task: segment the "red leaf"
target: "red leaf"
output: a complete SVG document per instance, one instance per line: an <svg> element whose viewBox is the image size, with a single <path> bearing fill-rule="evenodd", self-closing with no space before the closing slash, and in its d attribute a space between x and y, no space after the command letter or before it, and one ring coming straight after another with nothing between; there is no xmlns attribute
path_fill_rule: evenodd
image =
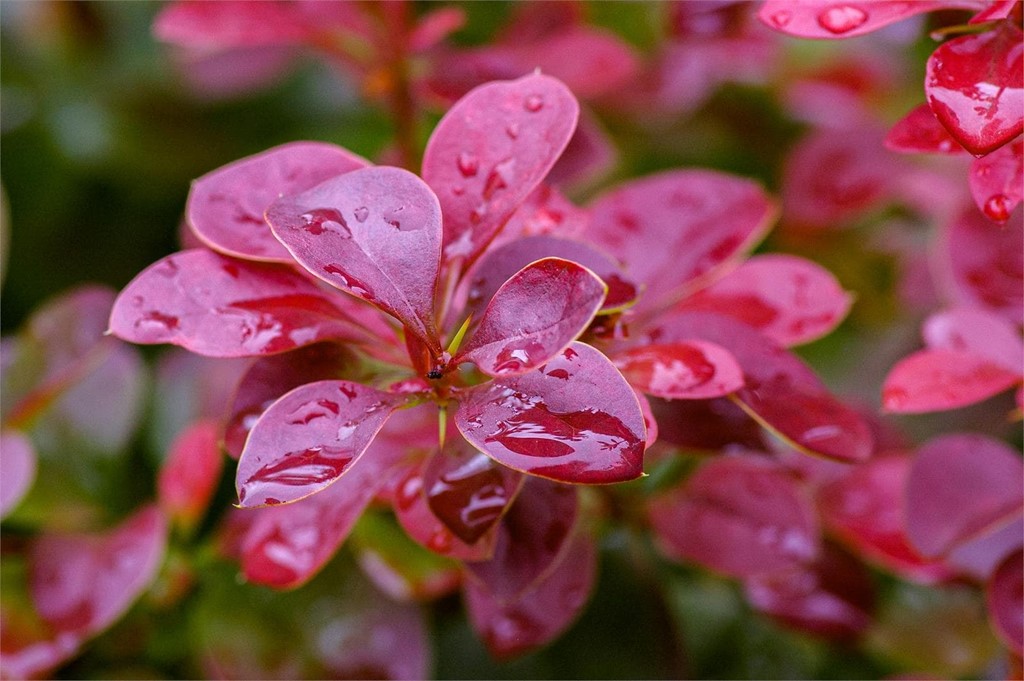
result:
<svg viewBox="0 0 1024 681"><path fill-rule="evenodd" d="M998 313L1019 325L1024 323L1024 219L1013 220L1003 229L994 229L992 223L970 207L951 223L945 238L943 255L947 258L954 286L954 296L966 306L984 308Z"/></svg>
<svg viewBox="0 0 1024 681"><path fill-rule="evenodd" d="M282 145L224 166L200 178L193 183L186 209L187 220L198 237L210 247L226 255L248 259L290 263L293 259L285 247L275 238L264 218L264 213L279 196L299 194L335 176L367 166L367 161L335 145L317 142L295 142Z"/></svg>
<svg viewBox="0 0 1024 681"><path fill-rule="evenodd" d="M814 561L820 552L817 524L813 508L793 479L780 467L765 459L744 456L720 458L706 461L684 484L651 501L649 515L658 544L668 557L682 561L692 561L729 576L745 578L793 568Z"/></svg>
<svg viewBox="0 0 1024 681"><path fill-rule="evenodd" d="M436 127L425 150L422 176L438 195L444 214L444 256L447 261L462 257L467 265L475 259L519 206L547 174L568 143L576 126L579 109L574 97L562 83L548 76L534 74L512 81L488 83L473 90L454 105Z"/></svg>
<svg viewBox="0 0 1024 681"><path fill-rule="evenodd" d="M1024 656L1024 553L1018 551L1001 564L987 585L986 600L993 627L1005 644L1018 656Z"/></svg>
<svg viewBox="0 0 1024 681"><path fill-rule="evenodd" d="M882 388L882 399L885 410L897 413L920 413L952 409L976 403L1011 388L1021 380L1021 375L972 352L938 349L917 351L898 362L888 374Z"/></svg>
<svg viewBox="0 0 1024 681"><path fill-rule="evenodd" d="M503 603L478 582L468 580L465 585L464 596L468 616L474 629L483 640L491 654L499 660L508 660L545 645L561 635L577 618L587 603L594 586L597 568L596 548L589 537L578 535L572 542L555 569L511 602Z"/></svg>
<svg viewBox="0 0 1024 681"><path fill-rule="evenodd" d="M325 339L365 340L365 336L349 322L349 317L330 296L305 277L284 265L236 260L204 250L190 250L165 257L139 274L117 297L110 319L110 330L121 339L144 344L171 343L202 355L217 357L239 357L278 353Z"/></svg>
<svg viewBox="0 0 1024 681"><path fill-rule="evenodd" d="M951 136L934 115L927 104L921 104L913 109L890 129L884 143L886 148L898 152L956 154L964 152L963 147Z"/></svg>
<svg viewBox="0 0 1024 681"><path fill-rule="evenodd" d="M223 468L223 457L219 441L219 423L209 420L201 420L193 424L175 439L160 470L157 482L157 494L160 508L169 518L187 528L193 528L204 514L215 491Z"/></svg>
<svg viewBox="0 0 1024 681"><path fill-rule="evenodd" d="M852 2L841 0L768 0L762 4L757 16L768 26L789 35L805 38L826 39L848 38L871 32L893 23L922 13L957 7L973 8L978 4L967 1L958 2L949 0L903 2L880 0L863 0Z"/></svg>
<svg viewBox="0 0 1024 681"><path fill-rule="evenodd" d="M419 178L404 169L372 166L331 179L300 195L282 197L268 209L266 216L275 234L301 264L319 278L376 306L400 320L413 333L440 353L433 317L433 299L438 273L441 239L441 212L435 196Z"/></svg>
<svg viewBox="0 0 1024 681"><path fill-rule="evenodd" d="M559 190L548 184L540 184L516 210L507 222L501 233L486 254L488 258L499 249L495 247L498 242L503 242L502 248L510 246L522 239L543 235L562 238L554 242L555 248L562 239L570 239L580 235L585 231L590 219L588 211L577 206L563 195ZM520 263L520 267L544 256L567 257L558 252L544 252L537 249L535 256ZM477 262L473 270L478 272L482 269ZM614 264L614 259L602 254L605 258ZM560 158L560 162L566 158L564 154ZM580 264L590 265L579 260ZM511 270L505 278L515 271Z"/></svg>
<svg viewBox="0 0 1024 681"><path fill-rule="evenodd" d="M1003 318L983 310L972 308L955 308L928 316L921 331L926 344L931 349L943 349L970 353L986 359L1011 371L1021 372L1024 368L1024 345L1017 327Z"/></svg>
<svg viewBox="0 0 1024 681"><path fill-rule="evenodd" d="M325 380L300 386L283 396L267 409L253 427L239 461L236 480L240 506L246 508L292 502L320 491L331 485L356 463L400 401L393 396L363 385L347 381Z"/></svg>
<svg viewBox="0 0 1024 681"><path fill-rule="evenodd" d="M614 167L618 160L618 153L612 140L594 116L583 109L576 130L558 161L548 174L546 181L555 185L572 188L589 185L606 176Z"/></svg>
<svg viewBox="0 0 1024 681"><path fill-rule="evenodd" d="M616 356L614 363L633 386L650 395L666 399L704 399L718 397L734 392L743 386L743 372L733 357L724 349L714 344L701 341L684 341L665 344L652 344L630 349Z"/></svg>
<svg viewBox="0 0 1024 681"><path fill-rule="evenodd" d="M972 195L980 210L991 220L999 224L1005 224L1024 195L1024 139L1019 138L983 157L974 160L971 166L969 177L969 183Z"/></svg>
<svg viewBox="0 0 1024 681"><path fill-rule="evenodd" d="M652 398L651 406L657 420L660 439L683 448L711 453L717 453L726 447L736 445L753 450L767 450L762 428L734 402L726 398L704 400L682 400L666 401Z"/></svg>
<svg viewBox="0 0 1024 681"><path fill-rule="evenodd" d="M755 256L710 286L685 299L681 304L681 309L717 312L737 319L757 329L780 345L791 346L815 340L829 333L844 319L852 303L852 296L844 291L831 273L813 262L793 256L773 254Z"/></svg>
<svg viewBox="0 0 1024 681"><path fill-rule="evenodd" d="M461 392L455 419L459 429L470 443L500 463L516 470L562 482L590 484L610 483L633 479L641 475L645 436L643 418L633 391L614 367L600 352L585 344L575 342L547 364L532 372L516 377L500 378Z"/></svg>
<svg viewBox="0 0 1024 681"><path fill-rule="evenodd" d="M708 278L754 246L769 229L776 213L775 205L756 182L713 171L690 170L664 172L617 186L591 204L592 220L588 236L600 246L617 255L631 277L648 288L636 307L649 310L697 287L699 279Z"/></svg>
<svg viewBox="0 0 1024 681"><path fill-rule="evenodd" d="M97 634L113 624L147 588L156 575L166 551L167 527L159 511L152 505L141 509L120 525L105 533L64 535L44 534L33 542L30 552L29 582L34 603L38 614L57 631L85 637Z"/></svg>
<svg viewBox="0 0 1024 681"><path fill-rule="evenodd" d="M0 470L4 471L0 479L0 517L6 517L18 504L31 487L36 475L36 456L34 447L28 437L17 431L5 430L0 437Z"/></svg>
<svg viewBox="0 0 1024 681"><path fill-rule="evenodd" d="M603 282L591 271L579 264L558 258L544 258L528 265L512 276L496 291L471 336L451 364L455 366L464 361L472 361L486 374L492 376L518 375L531 371L558 355L587 328L602 305L607 289Z"/></svg>
<svg viewBox="0 0 1024 681"><path fill-rule="evenodd" d="M947 553L958 545L1019 517L1024 509L1024 494L1020 483L1024 473L1024 466L1018 453L1003 443L980 435L955 434L932 439L918 451L908 478L906 493L907 502L906 517L908 537L922 555L933 557Z"/></svg>
<svg viewBox="0 0 1024 681"><path fill-rule="evenodd" d="M938 119L954 138L974 155L981 156L992 152L1024 132L1024 34L1012 22L1001 21L990 31L955 38L942 44L928 59L925 88L928 103Z"/></svg>

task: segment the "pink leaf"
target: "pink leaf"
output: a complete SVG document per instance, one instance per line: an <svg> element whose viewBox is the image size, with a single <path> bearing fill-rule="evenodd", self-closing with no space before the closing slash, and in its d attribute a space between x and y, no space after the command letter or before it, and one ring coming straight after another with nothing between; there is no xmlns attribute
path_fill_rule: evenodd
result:
<svg viewBox="0 0 1024 681"><path fill-rule="evenodd" d="M637 307L649 310L697 286L697 279L708 277L753 247L767 232L775 215L775 205L756 182L713 171L690 170L665 172L617 186L591 204L592 220L588 236L600 246L617 255L632 279L648 286Z"/></svg>
<svg viewBox="0 0 1024 681"><path fill-rule="evenodd" d="M216 489L223 467L223 457L219 442L219 424L209 419L196 422L178 436L173 443L158 476L157 491L160 508L168 517L187 528L192 528L202 518Z"/></svg>
<svg viewBox="0 0 1024 681"><path fill-rule="evenodd" d="M88 637L99 633L115 622L145 590L157 574L166 550L167 527L159 511L152 505L141 509L120 525L105 533L68 535L44 534L33 543L30 552L29 582L34 603L40 616L57 631Z"/></svg>
<svg viewBox="0 0 1024 681"><path fill-rule="evenodd" d="M1014 520L1024 509L1024 495L1020 482L1024 474L1024 464L1016 451L1001 442L980 435L954 434L932 439L918 451L907 482L907 503L906 516L909 539L923 555L933 557L946 553L960 544L994 527Z"/></svg>
<svg viewBox="0 0 1024 681"><path fill-rule="evenodd" d="M494 294L474 331L452 363L472 361L488 376L502 376L522 374L533 370L559 354L588 327L605 299L607 288L598 276L580 264L558 258L544 258L528 265L508 279Z"/></svg>
<svg viewBox="0 0 1024 681"><path fill-rule="evenodd" d="M1024 655L1024 553L1018 551L1001 564L987 585L986 600L993 627L1005 644L1018 656Z"/></svg>
<svg viewBox="0 0 1024 681"><path fill-rule="evenodd" d="M613 362L633 386L650 395L666 399L704 399L718 397L734 392L744 385L742 370L728 351L714 344L701 341L684 341L675 343L646 345L628 350L616 356Z"/></svg>
<svg viewBox="0 0 1024 681"><path fill-rule="evenodd" d="M320 491L332 484L356 463L400 401L393 396L363 385L347 381L325 380L301 386L287 393L268 408L253 427L239 461L236 482L240 505L247 508L292 502Z"/></svg>
<svg viewBox="0 0 1024 681"><path fill-rule="evenodd" d="M1003 224L1008 221L1011 214L1020 202L1024 193L1024 139L1019 138L983 157L974 160L971 166L969 177L969 183L972 195L980 210L991 220L999 224Z"/></svg>
<svg viewBox="0 0 1024 681"><path fill-rule="evenodd" d="M493 238L512 214L547 174L568 143L576 126L579 109L575 98L563 84L548 76L534 74L512 81L488 83L473 90L452 107L435 129L425 149L422 176L438 195L444 214L444 254L446 261L462 257L468 265Z"/></svg>
<svg viewBox="0 0 1024 681"><path fill-rule="evenodd" d="M934 115L927 104L921 104L912 110L891 128L885 140L885 147L891 150L900 152L956 154L964 152L963 147L951 136Z"/></svg>
<svg viewBox="0 0 1024 681"><path fill-rule="evenodd" d="M546 181L559 186L572 187L587 186L608 174L613 168L618 160L618 153L609 135L592 115L583 110L576 130L562 155L547 176Z"/></svg>
<svg viewBox="0 0 1024 681"><path fill-rule="evenodd" d="M0 437L0 470L4 471L0 479L0 517L6 517L18 504L30 488L35 479L37 466L35 450L30 440L20 432L6 429Z"/></svg>
<svg viewBox="0 0 1024 681"><path fill-rule="evenodd" d="M638 57L634 50L614 33L591 26L582 25L571 27L545 37L532 44L514 44L510 47L525 71L537 69L562 81L574 94L582 99L588 99L612 93L620 89L636 76L640 65Z"/></svg>
<svg viewBox="0 0 1024 681"><path fill-rule="evenodd" d="M409 36L409 49L414 52L422 52L434 47L454 32L462 28L466 20L465 12L462 8L450 7L439 7L429 11L420 17L414 29Z"/></svg>
<svg viewBox="0 0 1024 681"><path fill-rule="evenodd" d="M956 299L968 306L976 306L993 311L1018 324L1024 323L1024 219L1011 220L1003 229L994 228L991 222L974 209L969 207L949 226L944 245L944 255L948 262Z"/></svg>
<svg viewBox="0 0 1024 681"><path fill-rule="evenodd" d="M970 352L941 349L917 351L897 363L887 376L882 388L883 408L896 413L920 413L953 409L985 400L1016 385L1021 379L1019 372L1014 372L986 358Z"/></svg>
<svg viewBox="0 0 1024 681"><path fill-rule="evenodd" d="M319 278L376 306L400 320L414 334L434 349L438 342L433 317L433 296L438 274L441 239L441 212L436 197L417 176L398 168L372 166L331 179L300 195L282 197L267 210L267 219L275 234L301 264Z"/></svg>
<svg viewBox="0 0 1024 681"><path fill-rule="evenodd" d="M1002 21L989 31L952 39L941 45L928 59L925 88L929 106L949 133L974 155L981 156L992 152L1024 132L1024 38L1020 29L1011 22Z"/></svg>
<svg viewBox="0 0 1024 681"><path fill-rule="evenodd" d="M293 142L234 162L205 175L193 183L186 209L187 220L198 237L212 248L226 255L248 259L290 263L292 259L285 247L275 238L264 218L264 213L279 196L299 194L333 177L367 166L367 161L335 145L317 142Z"/></svg>
<svg viewBox="0 0 1024 681"><path fill-rule="evenodd" d="M509 219L495 243L488 251L487 256L500 249L495 247L498 242L503 242L503 247L508 246L522 238L528 238L541 235L569 239L581 235L585 230L590 220L588 211L577 206L563 195L559 190L548 184L540 184L520 205ZM566 257L556 252L538 252L534 257L521 263L522 265L544 256ZM482 269L478 263L473 269L478 271Z"/></svg>
<svg viewBox="0 0 1024 681"><path fill-rule="evenodd" d="M921 331L926 344L931 349L943 349L970 353L982 357L1011 371L1024 372L1024 345L1019 331L1013 324L994 314L975 308L955 308L928 316Z"/></svg>
<svg viewBox="0 0 1024 681"><path fill-rule="evenodd" d="M503 603L497 599L480 583L470 580L466 582L464 596L468 616L473 627L485 643L491 654L499 660L508 660L545 645L561 635L577 618L587 603L594 586L597 568L597 553L593 541L584 535L578 535L572 542L555 569L511 602Z"/></svg>
<svg viewBox="0 0 1024 681"><path fill-rule="evenodd" d="M871 32L893 23L922 13L954 8L975 9L979 3L968 0L917 0L913 2L905 2L881 0L768 0L762 4L757 16L768 26L786 34L802 38L829 39L849 38Z"/></svg>
<svg viewBox="0 0 1024 681"><path fill-rule="evenodd" d="M139 274L117 297L110 319L110 330L121 339L144 344L171 343L203 355L215 357L239 357L278 353L326 339L366 340L333 299L307 278L284 265L237 260L203 250L190 250L165 257Z"/></svg>
<svg viewBox="0 0 1024 681"><path fill-rule="evenodd" d="M459 429L470 443L500 463L516 470L562 482L593 484L619 482L641 476L645 436L643 418L633 391L615 368L600 352L585 344L573 342L566 350L539 369L524 375L499 379L462 391L455 419Z"/></svg>
<svg viewBox="0 0 1024 681"><path fill-rule="evenodd" d="M780 345L791 346L815 340L829 333L844 319L852 303L852 296L844 291L831 273L813 262L789 255L773 254L755 256L721 279L682 302L681 309L704 310L733 317L757 329Z"/></svg>
<svg viewBox="0 0 1024 681"><path fill-rule="evenodd" d="M797 567L815 560L820 550L817 526L813 508L793 479L780 467L766 459L745 456L714 459L704 463L684 484L651 501L649 515L658 544L668 557L682 561L692 561L726 575L745 578Z"/></svg>
<svg viewBox="0 0 1024 681"><path fill-rule="evenodd" d="M1024 513L1016 518L988 530L958 545L947 555L943 558L943 562L960 573L960 576L983 582L991 577L1003 559L1024 547Z"/></svg>

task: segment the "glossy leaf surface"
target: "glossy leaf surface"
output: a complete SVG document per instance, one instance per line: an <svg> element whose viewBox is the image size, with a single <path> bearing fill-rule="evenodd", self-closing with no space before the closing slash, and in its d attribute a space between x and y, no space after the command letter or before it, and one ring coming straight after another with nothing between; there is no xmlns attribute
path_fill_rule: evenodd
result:
<svg viewBox="0 0 1024 681"><path fill-rule="evenodd" d="M996 632L1008 647L1019 656L1024 655L1024 553L1018 551L1001 564L987 585L986 598L991 621Z"/></svg>
<svg viewBox="0 0 1024 681"><path fill-rule="evenodd" d="M601 279L582 265L558 258L544 258L525 267L514 275L494 293L477 326L453 362L471 361L490 377L524 374L546 363L560 353L588 327L603 303L607 289Z"/></svg>
<svg viewBox="0 0 1024 681"><path fill-rule="evenodd" d="M588 601L596 579L597 563L597 550L589 536L577 535L555 569L511 602L505 603L493 597L483 585L471 580L467 581L464 596L468 616L473 627L494 657L500 660L507 660L549 643L567 629L577 618Z"/></svg>
<svg viewBox="0 0 1024 681"><path fill-rule="evenodd" d="M696 280L708 276L754 246L764 236L775 216L775 206L759 185L752 181L718 172L702 170L664 172L619 185L590 204L593 218L587 236L620 259L632 279L647 287L637 306L646 310L681 294L684 288L696 286Z"/></svg>
<svg viewBox="0 0 1024 681"><path fill-rule="evenodd" d="M987 359L1011 371L1024 372L1024 343L1018 330L1013 324L994 314L974 308L955 308L928 316L922 328L922 334L928 348L968 352Z"/></svg>
<svg viewBox="0 0 1024 681"><path fill-rule="evenodd" d="M249 259L292 262L292 256L274 236L264 218L264 213L279 196L303 192L331 178L367 166L368 162L337 146L318 142L294 142L239 160L201 177L193 183L186 208L186 217L192 229L201 240L212 248L226 255Z"/></svg>
<svg viewBox="0 0 1024 681"><path fill-rule="evenodd" d="M474 89L452 107L434 130L424 154L423 178L438 195L444 214L444 256L446 260L461 258L470 263L495 235L512 214L547 174L570 140L577 122L579 107L572 93L559 81L548 76L533 74L513 81L493 82Z"/></svg>
<svg viewBox="0 0 1024 681"><path fill-rule="evenodd" d="M266 216L276 236L302 265L317 277L374 305L394 316L431 347L438 344L433 318L433 296L438 274L441 240L441 211L434 193L415 175L399 168L371 166L329 180L302 194L279 198L268 210Z"/></svg>
<svg viewBox="0 0 1024 681"><path fill-rule="evenodd" d="M6 517L18 504L31 487L36 475L36 456L34 448L30 440L20 432L6 429L0 437L0 468L3 472L0 482L0 517Z"/></svg>
<svg viewBox="0 0 1024 681"><path fill-rule="evenodd" d="M817 264L801 258L780 254L755 256L708 287L685 299L680 308L714 312L733 317L757 329L780 345L791 346L815 340L831 332L845 317L852 303L852 296L844 291L832 274Z"/></svg>
<svg viewBox="0 0 1024 681"><path fill-rule="evenodd" d="M666 344L653 344L637 347L616 355L614 362L632 386L652 396L667 399L704 399L720 397L738 390L744 383L742 370L728 351L712 343L701 341L686 341Z"/></svg>
<svg viewBox="0 0 1024 681"><path fill-rule="evenodd" d="M1024 34L1011 22L999 22L992 30L952 39L939 46L928 60L925 87L928 104L940 122L964 147L978 157L992 152L1024 132Z"/></svg>
<svg viewBox="0 0 1024 681"><path fill-rule="evenodd" d="M470 443L503 465L530 474L565 482L591 484L618 482L635 478L641 474L645 437L643 418L633 391L615 368L600 352L585 344L573 342L566 350L539 369L524 375L498 379L463 391L455 418L459 429ZM595 407L593 395L601 395L600 408Z"/></svg>
<svg viewBox="0 0 1024 681"><path fill-rule="evenodd" d="M772 462L748 457L729 457L710 460L704 464L682 485L653 500L649 507L649 517L660 548L668 556L679 561L691 561L726 575L743 578L794 568L813 561L820 552L818 532L813 508L793 478Z"/></svg>
<svg viewBox="0 0 1024 681"><path fill-rule="evenodd" d="M907 502L906 517L908 536L915 547L925 556L936 556L946 553L956 546L996 526L1010 521L1024 512L1024 494L1020 482L1024 474L1024 466L1017 452L1001 442L981 435L955 434L932 439L918 451L907 481L906 496Z"/></svg>
<svg viewBox="0 0 1024 681"><path fill-rule="evenodd" d="M166 524L158 510L152 506L142 508L121 524L105 533L67 535L43 534L31 546L29 583L38 614L57 631L87 636L95 635L113 624L145 590L156 575L164 556L167 538Z"/></svg>
<svg viewBox="0 0 1024 681"><path fill-rule="evenodd" d="M991 222L972 207L961 214L950 226L945 236L943 255L950 270L956 298L966 306L976 306L996 312L1018 324L1024 323L1024 222L1019 209L1004 229L994 228Z"/></svg>
<svg viewBox="0 0 1024 681"><path fill-rule="evenodd" d="M214 357L239 357L278 353L325 339L361 339L336 301L307 278L284 265L241 261L203 250L189 250L165 257L139 274L117 297L110 319L110 330L121 339L144 344L171 343L203 355Z"/></svg>
<svg viewBox="0 0 1024 681"><path fill-rule="evenodd" d="M973 162L968 179L972 195L979 209L991 220L999 224L1005 224L1024 196L1024 139L1017 139Z"/></svg>
<svg viewBox="0 0 1024 681"><path fill-rule="evenodd" d="M929 349L914 353L897 363L887 376L882 388L882 401L886 410L897 413L919 413L952 409L975 403L1007 390L1021 381L1020 374L990 360L970 352L941 349Z"/></svg>
<svg viewBox="0 0 1024 681"><path fill-rule="evenodd" d="M157 495L160 508L168 517L187 528L194 527L206 511L217 486L223 467L223 455L220 448L219 423L209 420L200 420L181 433L172 444L157 480Z"/></svg>
<svg viewBox="0 0 1024 681"><path fill-rule="evenodd" d="M260 418L253 427L239 461L236 482L240 505L247 508L292 502L320 491L332 484L349 469L364 452L399 402L392 396L364 385L346 381L325 380L300 386L278 399Z"/></svg>
<svg viewBox="0 0 1024 681"><path fill-rule="evenodd" d="M955 154L963 152L963 147L949 133L938 120L927 104L920 104L890 128L885 140L885 147L894 151L914 153L932 153Z"/></svg>
<svg viewBox="0 0 1024 681"><path fill-rule="evenodd" d="M922 13L957 7L976 8L977 2L946 0L906 2L879 0L862 0L858 2L847 2L843 0L767 0L758 11L758 17L768 26L784 33L803 38L830 39L848 38L871 32L893 23Z"/></svg>

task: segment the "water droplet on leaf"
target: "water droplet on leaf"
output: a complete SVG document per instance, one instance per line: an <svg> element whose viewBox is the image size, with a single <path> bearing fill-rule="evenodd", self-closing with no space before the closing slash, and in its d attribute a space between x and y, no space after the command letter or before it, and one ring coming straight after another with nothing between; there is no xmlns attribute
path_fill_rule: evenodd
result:
<svg viewBox="0 0 1024 681"><path fill-rule="evenodd" d="M830 8L820 13L817 18L820 25L831 33L838 34L846 33L859 27L867 21L868 17L867 13L856 7L845 5L838 5Z"/></svg>
<svg viewBox="0 0 1024 681"><path fill-rule="evenodd" d="M368 207L362 206L354 209L354 216L358 222L363 223L367 220L369 213Z"/></svg>
<svg viewBox="0 0 1024 681"><path fill-rule="evenodd" d="M543 97L537 93L526 97L523 104L525 110L532 113L538 112L542 109L544 104Z"/></svg>
<svg viewBox="0 0 1024 681"><path fill-rule="evenodd" d="M462 175L467 178L475 176L478 172L479 168L479 162L476 157L466 152L459 153L457 160L457 168Z"/></svg>

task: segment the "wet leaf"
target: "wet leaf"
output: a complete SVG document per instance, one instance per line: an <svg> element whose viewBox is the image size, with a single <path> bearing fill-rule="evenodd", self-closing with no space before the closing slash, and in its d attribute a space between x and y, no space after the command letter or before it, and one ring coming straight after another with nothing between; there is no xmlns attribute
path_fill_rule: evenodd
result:
<svg viewBox="0 0 1024 681"><path fill-rule="evenodd" d="M885 147L893 151L913 153L931 153L954 154L962 153L965 149L948 132L937 119L927 104L921 104L913 109L890 129L885 141Z"/></svg>
<svg viewBox="0 0 1024 681"><path fill-rule="evenodd" d="M998 316L980 309L963 307L951 309L929 316L923 325L922 332L926 345L932 349L945 349L953 351L966 352L982 357L1011 371L1021 372L1024 368L1024 343L1018 330L1013 324Z"/></svg>
<svg viewBox="0 0 1024 681"><path fill-rule="evenodd" d="M1018 138L972 163L968 178L972 195L979 209L991 220L999 224L1006 224L1015 208L1020 204L1024 190L1024 139Z"/></svg>
<svg viewBox="0 0 1024 681"><path fill-rule="evenodd" d="M500 463L516 470L562 482L593 484L617 482L637 478L642 472L642 458L646 436L641 412L633 391L615 368L600 352L585 344L574 342L558 356L535 371L519 376L498 379L463 391L455 418L459 429L470 443ZM595 406L593 395L602 395L599 408Z"/></svg>
<svg viewBox="0 0 1024 681"><path fill-rule="evenodd" d="M1019 656L1024 655L1024 553L1019 551L1009 557L1000 565L987 585L987 602L990 619L994 629L1006 645Z"/></svg>
<svg viewBox="0 0 1024 681"><path fill-rule="evenodd" d="M1007 226L1001 229L993 227L992 223L972 207L962 213L950 224L942 242L942 266L947 267L952 280L954 297L965 306L983 308L997 313L1017 324L1024 324L1024 220L1020 219L1020 210L1010 220Z"/></svg>
<svg viewBox="0 0 1024 681"><path fill-rule="evenodd" d="M0 482L0 517L6 517L18 504L31 487L36 475L36 454L31 441L21 432L5 429L0 439L0 468L3 472Z"/></svg>
<svg viewBox="0 0 1024 681"><path fill-rule="evenodd" d="M893 23L922 13L957 7L975 8L977 3L946 0L905 2L874 0L867 2L845 2L841 0L766 0L758 11L758 17L768 26L789 35L806 38L827 39L849 38L871 32Z"/></svg>
<svg viewBox="0 0 1024 681"><path fill-rule="evenodd" d="M734 392L743 386L743 372L733 357L724 349L714 344L701 341L685 341L665 344L651 344L630 349L615 356L614 362L629 382L636 388L655 397L666 399L705 399L719 397Z"/></svg>
<svg viewBox="0 0 1024 681"><path fill-rule="evenodd" d="M215 420L199 420L182 432L174 441L157 479L157 495L160 508L172 521L188 529L194 527L206 511L218 484L224 463L220 445L220 426Z"/></svg>
<svg viewBox="0 0 1024 681"><path fill-rule="evenodd" d="M896 413L919 413L952 409L976 403L1009 389L1022 380L1019 374L972 352L941 349L929 349L916 352L897 363L887 376L882 388L883 408Z"/></svg>

